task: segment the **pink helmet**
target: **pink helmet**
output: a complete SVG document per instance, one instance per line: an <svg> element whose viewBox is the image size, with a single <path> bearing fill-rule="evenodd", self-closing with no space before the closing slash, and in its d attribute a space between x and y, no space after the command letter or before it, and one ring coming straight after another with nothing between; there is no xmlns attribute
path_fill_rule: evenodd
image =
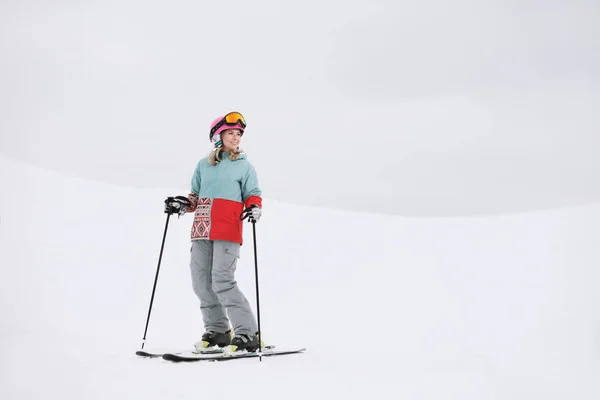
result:
<svg viewBox="0 0 600 400"><path fill-rule="evenodd" d="M243 135L246 126L244 118L241 114L236 112L233 112L217 118L211 123L209 136L209 140L215 144L215 147L219 147L222 143L220 136L220 133L228 129L239 129Z"/></svg>

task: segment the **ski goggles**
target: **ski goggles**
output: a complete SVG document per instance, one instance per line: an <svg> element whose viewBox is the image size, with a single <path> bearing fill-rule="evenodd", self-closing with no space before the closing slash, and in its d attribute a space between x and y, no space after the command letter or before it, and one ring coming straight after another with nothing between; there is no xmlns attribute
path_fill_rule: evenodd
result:
<svg viewBox="0 0 600 400"><path fill-rule="evenodd" d="M210 134L211 137L224 125L234 126L239 124L242 128L246 129L246 122L244 118L241 113L237 112L231 112L226 115L211 129Z"/></svg>

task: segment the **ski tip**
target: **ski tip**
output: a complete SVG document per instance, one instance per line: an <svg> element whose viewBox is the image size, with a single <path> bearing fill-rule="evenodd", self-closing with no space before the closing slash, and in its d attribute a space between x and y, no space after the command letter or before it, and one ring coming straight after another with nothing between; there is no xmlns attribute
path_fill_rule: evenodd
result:
<svg viewBox="0 0 600 400"><path fill-rule="evenodd" d="M143 350L139 350L134 353L137 355L137 356L150 358L156 358L162 356L162 354L159 354L147 352Z"/></svg>

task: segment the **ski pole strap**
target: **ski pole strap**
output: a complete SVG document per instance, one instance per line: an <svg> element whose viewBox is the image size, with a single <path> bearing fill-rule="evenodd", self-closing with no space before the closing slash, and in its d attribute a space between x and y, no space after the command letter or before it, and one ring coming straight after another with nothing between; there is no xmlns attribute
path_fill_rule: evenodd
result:
<svg viewBox="0 0 600 400"><path fill-rule="evenodd" d="M174 196L176 197L169 196L165 201L166 204L172 203L176 202L186 206L190 204L190 200L187 197L183 196Z"/></svg>
<svg viewBox="0 0 600 400"><path fill-rule="evenodd" d="M240 216L240 220L244 220L249 217L252 213L252 208L256 207L258 207L254 205L245 209L241 215Z"/></svg>

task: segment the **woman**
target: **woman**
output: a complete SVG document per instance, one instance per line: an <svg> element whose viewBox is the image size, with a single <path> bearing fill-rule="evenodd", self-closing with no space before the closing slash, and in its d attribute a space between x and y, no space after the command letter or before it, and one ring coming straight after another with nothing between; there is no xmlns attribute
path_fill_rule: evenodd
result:
<svg viewBox="0 0 600 400"><path fill-rule="evenodd" d="M249 213L250 221L259 221L261 214L262 200L256 172L254 168L239 147L246 123L242 115L235 111L214 120L210 129L209 138L214 145L214 149L209 156L200 160L195 169L191 183L191 193L187 196L190 203L185 212L195 212L191 234L192 245L190 266L193 289L199 299L205 330L201 342L194 344L199 351L212 346L224 347L230 345L234 351L239 350L255 351L259 348L257 323L249 302L239 288L234 278L237 261L243 241L243 222L240 218L245 211Z"/></svg>

